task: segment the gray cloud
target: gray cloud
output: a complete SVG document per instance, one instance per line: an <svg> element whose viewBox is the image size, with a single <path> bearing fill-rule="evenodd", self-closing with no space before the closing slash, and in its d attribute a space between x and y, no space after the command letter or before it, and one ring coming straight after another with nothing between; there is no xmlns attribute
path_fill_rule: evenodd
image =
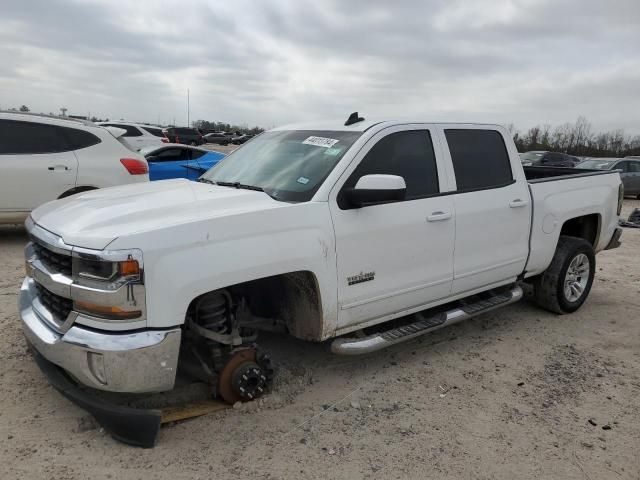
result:
<svg viewBox="0 0 640 480"><path fill-rule="evenodd" d="M90 112L105 117L149 121L186 123L186 88L191 89L191 117L268 126L321 117L342 117L356 108L370 118L413 118L513 123L522 128L538 123L562 124L584 114L599 129L623 128L629 133L639 133L640 85L640 4L635 0L620 0L608 3L592 0L405 1L401 2L280 0L271 2L170 2L48 1L1 0L0 61L0 108L26 104L36 111L56 111L62 105L79 114Z"/></svg>

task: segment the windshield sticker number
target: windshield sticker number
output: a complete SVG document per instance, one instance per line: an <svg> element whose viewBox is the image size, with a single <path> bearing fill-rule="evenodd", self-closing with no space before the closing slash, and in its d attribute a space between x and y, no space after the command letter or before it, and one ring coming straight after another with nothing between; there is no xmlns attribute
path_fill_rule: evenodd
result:
<svg viewBox="0 0 640 480"><path fill-rule="evenodd" d="M310 136L301 143L305 144L310 145L327 148L334 147L332 146L340 141L337 139L326 138L324 137Z"/></svg>
<svg viewBox="0 0 640 480"><path fill-rule="evenodd" d="M303 177L299 177L297 180L298 183L305 185L309 183L309 178Z"/></svg>

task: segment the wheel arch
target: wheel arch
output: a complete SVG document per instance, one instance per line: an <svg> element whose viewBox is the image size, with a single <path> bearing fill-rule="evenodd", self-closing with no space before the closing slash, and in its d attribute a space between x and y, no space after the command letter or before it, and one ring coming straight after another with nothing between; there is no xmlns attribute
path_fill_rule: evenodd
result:
<svg viewBox="0 0 640 480"><path fill-rule="evenodd" d="M256 316L281 320L285 323L290 335L303 340L320 341L325 337L321 293L317 277L312 271L295 271L247 281L212 291L227 290L235 299L243 298L247 299L249 310ZM187 313L191 310L199 298L211 292L206 292L197 296L190 301Z"/></svg>
<svg viewBox="0 0 640 480"><path fill-rule="evenodd" d="M587 241L595 248L598 243L602 221L601 215L597 213L591 213L570 218L565 220L559 232L559 236L567 236L581 238Z"/></svg>

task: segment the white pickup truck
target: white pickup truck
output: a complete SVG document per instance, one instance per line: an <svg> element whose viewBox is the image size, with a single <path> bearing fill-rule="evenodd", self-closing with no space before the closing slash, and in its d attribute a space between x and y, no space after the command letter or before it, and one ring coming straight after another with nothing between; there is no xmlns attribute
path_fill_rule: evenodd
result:
<svg viewBox="0 0 640 480"><path fill-rule="evenodd" d="M80 385L113 392L155 392L173 389L177 370L210 382L217 394L229 402L254 399L266 391L273 369L267 355L257 349L257 335L262 330L282 331L301 339L318 342L332 338L331 351L352 356L395 344L522 298L521 282L533 283L536 301L545 309L561 314L573 312L584 303L593 282L596 252L620 245L618 221L623 193L618 172L523 166L507 130L497 125L365 121L355 114L345 123L323 123L276 128L249 141L196 181L172 180L93 191L43 205L26 220L31 241L26 248L27 275L22 286L19 306L24 332L41 365L54 365Z"/></svg>

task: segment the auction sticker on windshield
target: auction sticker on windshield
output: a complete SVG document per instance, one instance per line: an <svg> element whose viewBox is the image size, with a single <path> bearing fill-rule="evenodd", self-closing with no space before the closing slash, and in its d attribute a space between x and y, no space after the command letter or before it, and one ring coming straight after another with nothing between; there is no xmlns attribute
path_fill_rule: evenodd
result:
<svg viewBox="0 0 640 480"><path fill-rule="evenodd" d="M310 136L302 142L304 144L322 147L329 148L340 141L337 139L313 136Z"/></svg>

